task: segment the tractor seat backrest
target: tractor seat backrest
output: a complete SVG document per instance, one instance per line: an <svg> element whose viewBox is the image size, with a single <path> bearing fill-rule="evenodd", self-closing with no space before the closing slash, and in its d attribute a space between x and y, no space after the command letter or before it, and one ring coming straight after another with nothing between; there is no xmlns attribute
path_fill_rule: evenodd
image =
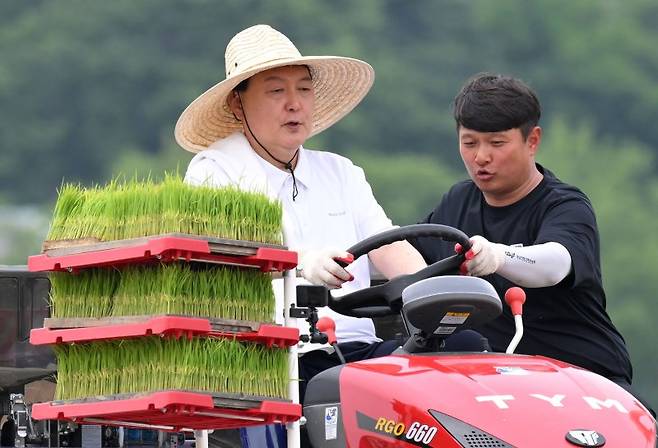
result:
<svg viewBox="0 0 658 448"><path fill-rule="evenodd" d="M502 303L494 287L487 281L477 277L459 276L442 276L425 279L415 283L405 288L402 294L403 303L402 312L404 317L410 325L428 334L447 335L454 333L457 328L470 328L488 322L502 313Z"/></svg>

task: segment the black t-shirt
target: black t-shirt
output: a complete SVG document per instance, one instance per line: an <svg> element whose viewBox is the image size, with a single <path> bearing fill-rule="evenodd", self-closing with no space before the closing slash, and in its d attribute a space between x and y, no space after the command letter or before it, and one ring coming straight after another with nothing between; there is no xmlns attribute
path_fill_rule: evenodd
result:
<svg viewBox="0 0 658 448"><path fill-rule="evenodd" d="M527 246L550 242L560 243L569 251L572 261L572 272L558 285L542 288L525 288L527 299L524 306L524 336L515 352L519 353L543 355L574 364L610 378L621 378L631 382L632 368L624 340L613 324L606 311L606 300L601 278L599 252L599 236L594 212L588 197L576 188L560 181L549 171L537 165L545 177L530 194L512 205L501 207L489 207L480 191L472 181L463 181L453 186L443 197L439 205L423 222L448 225L460 229L469 236L481 235L491 242ZM514 320L508 307L504 306L503 314L492 322L476 329L488 338L494 351L504 351L514 334ZM428 264L454 254L454 244L430 238L409 241L421 252ZM483 278L492 283L502 299L506 290L515 284L494 273Z"/></svg>

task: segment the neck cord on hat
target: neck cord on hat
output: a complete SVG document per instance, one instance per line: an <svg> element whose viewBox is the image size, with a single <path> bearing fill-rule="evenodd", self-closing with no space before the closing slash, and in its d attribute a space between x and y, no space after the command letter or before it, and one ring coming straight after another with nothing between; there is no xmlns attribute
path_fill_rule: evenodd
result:
<svg viewBox="0 0 658 448"><path fill-rule="evenodd" d="M245 109L243 105L242 109L244 120L248 130L254 139L263 150L273 159L277 162L283 165L285 169L290 171L292 178L293 185L292 186L292 198L294 202L298 194L298 188L296 182L296 178L294 172L294 168L292 163L299 154L299 148L297 148L296 152L288 162L283 161L274 156L258 139L251 129L248 122ZM240 94L238 94L241 104L243 104L241 98Z"/></svg>

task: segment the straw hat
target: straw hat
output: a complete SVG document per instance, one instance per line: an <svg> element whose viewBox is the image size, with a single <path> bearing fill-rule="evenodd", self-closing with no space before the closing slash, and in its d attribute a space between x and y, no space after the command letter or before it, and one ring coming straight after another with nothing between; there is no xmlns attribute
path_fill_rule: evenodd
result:
<svg viewBox="0 0 658 448"><path fill-rule="evenodd" d="M311 137L334 124L352 110L364 97L374 82L374 70L368 63L352 58L328 56L313 56L303 57L295 46L286 36L267 25L256 25L242 31L233 37L227 46L225 54L226 78L209 89L190 104L181 115L175 127L175 139L185 149L192 152L200 152L216 141L242 129L242 123L237 121L227 104L227 96L241 82L260 72L273 68L291 65L307 65L311 72L315 96L315 104Z"/></svg>

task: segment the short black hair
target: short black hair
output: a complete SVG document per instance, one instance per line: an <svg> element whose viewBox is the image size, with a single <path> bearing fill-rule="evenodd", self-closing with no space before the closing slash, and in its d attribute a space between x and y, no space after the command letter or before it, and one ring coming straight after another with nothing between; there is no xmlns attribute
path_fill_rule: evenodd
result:
<svg viewBox="0 0 658 448"><path fill-rule="evenodd" d="M454 99L454 116L457 128L462 127L481 132L496 132L519 128L525 140L533 128L537 125L541 116L541 107L537 96L533 90L521 80L507 76L488 73L480 73L469 79Z"/></svg>
<svg viewBox="0 0 658 448"><path fill-rule="evenodd" d="M241 93L247 90L250 78L247 78L239 83L234 89L236 91Z"/></svg>

